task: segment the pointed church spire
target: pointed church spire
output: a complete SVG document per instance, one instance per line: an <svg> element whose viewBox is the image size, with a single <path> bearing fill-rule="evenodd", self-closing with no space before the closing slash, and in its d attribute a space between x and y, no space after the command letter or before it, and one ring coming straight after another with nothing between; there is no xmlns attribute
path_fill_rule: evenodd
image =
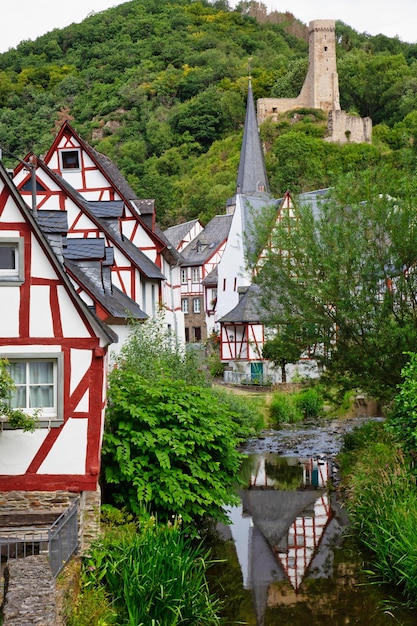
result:
<svg viewBox="0 0 417 626"><path fill-rule="evenodd" d="M269 192L269 185L267 177L263 152L257 123L255 107L252 90L251 80L249 79L246 114L240 157L236 193L252 195L261 192Z"/></svg>

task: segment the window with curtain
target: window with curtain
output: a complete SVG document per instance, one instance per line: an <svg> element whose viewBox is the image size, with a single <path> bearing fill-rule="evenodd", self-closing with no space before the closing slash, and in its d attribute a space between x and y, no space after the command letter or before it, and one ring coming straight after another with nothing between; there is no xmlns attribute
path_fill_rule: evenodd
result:
<svg viewBox="0 0 417 626"><path fill-rule="evenodd" d="M56 385L55 383L54 362L50 360L32 360L28 361L20 361L10 362L9 366L16 388L11 400L11 406L14 408L21 408L26 410L43 409L50 411L56 409L55 390Z"/></svg>
<svg viewBox="0 0 417 626"><path fill-rule="evenodd" d="M8 368L15 384L15 389L10 399L11 408L22 408L28 415L39 409L39 416L40 426L51 425L51 419L57 425L63 421L63 355L59 353L50 355L40 353L24 359L18 359L15 354L0 355L8 360Z"/></svg>

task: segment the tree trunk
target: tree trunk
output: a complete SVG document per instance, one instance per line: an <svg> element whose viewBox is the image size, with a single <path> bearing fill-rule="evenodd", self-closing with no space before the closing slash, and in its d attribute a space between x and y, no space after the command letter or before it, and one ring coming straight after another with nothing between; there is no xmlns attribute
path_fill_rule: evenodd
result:
<svg viewBox="0 0 417 626"><path fill-rule="evenodd" d="M281 369L282 383L286 383L287 382L286 375L286 363L284 360L281 364Z"/></svg>

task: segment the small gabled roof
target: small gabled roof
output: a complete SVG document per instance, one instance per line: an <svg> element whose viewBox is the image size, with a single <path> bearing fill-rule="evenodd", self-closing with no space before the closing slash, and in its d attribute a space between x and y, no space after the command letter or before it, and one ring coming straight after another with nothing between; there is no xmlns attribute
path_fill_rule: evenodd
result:
<svg viewBox="0 0 417 626"><path fill-rule="evenodd" d="M260 291L259 286L255 284L251 284L250 286L239 289L241 295L237 305L220 319L218 321L225 324L232 323L261 323L262 313L262 309L260 305Z"/></svg>
<svg viewBox="0 0 417 626"><path fill-rule="evenodd" d="M184 261L180 264L184 266L200 265L206 262L216 253L219 248L227 239L232 221L233 215L218 215L211 220L199 235L182 250L182 254Z"/></svg>
<svg viewBox="0 0 417 626"><path fill-rule="evenodd" d="M208 273L202 281L202 284L207 287L208 286L216 286L217 288L218 280L218 265L216 265L211 272Z"/></svg>
<svg viewBox="0 0 417 626"><path fill-rule="evenodd" d="M264 193L269 193L269 184L267 176L263 151L257 123L256 113L252 90L251 82L249 79L245 122L240 157L236 189L236 193L251 195L256 195Z"/></svg>
<svg viewBox="0 0 417 626"><path fill-rule="evenodd" d="M117 219L122 217L123 213L124 203L122 200L102 201L93 201L89 200L88 204L93 214L100 218L109 218Z"/></svg>
<svg viewBox="0 0 417 626"><path fill-rule="evenodd" d="M48 210L44 210L37 211L37 221L43 232L43 233L54 234L67 234L68 230L68 224L67 213L66 211Z"/></svg>
<svg viewBox="0 0 417 626"><path fill-rule="evenodd" d="M89 273L88 268L80 264L74 262L66 258L65 261L65 266L70 276L74 278L78 284L80 284L90 296L103 307L110 317L109 323L119 320L127 321L133 318L139 320L145 320L148 316L142 310L137 303L130 298L113 284L111 293L101 288L94 279L94 275Z"/></svg>
<svg viewBox="0 0 417 626"><path fill-rule="evenodd" d="M198 219L194 219L189 221L172 226L168 228L163 232L166 237L175 248L178 249L179 245L183 242L185 237L199 221Z"/></svg>

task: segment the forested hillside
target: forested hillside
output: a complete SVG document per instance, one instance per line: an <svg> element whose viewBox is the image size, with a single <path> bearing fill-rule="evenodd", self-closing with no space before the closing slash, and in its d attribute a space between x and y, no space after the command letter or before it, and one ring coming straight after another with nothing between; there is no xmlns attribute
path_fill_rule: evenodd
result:
<svg viewBox="0 0 417 626"><path fill-rule="evenodd" d="M249 73L255 97L296 96L303 82L308 60L307 27L290 14L268 13L258 2L242 2L232 10L226 0L132 0L62 29L57 29L33 41L27 41L0 56L0 147L22 158L30 150L43 154L63 120L67 118L86 140L115 161L139 196L155 198L158 218L163 226L199 216L204 222L224 209L226 198L234 193ZM374 37L358 33L345 24L337 22L337 56L342 109L374 119L374 145L335 146L322 141L326 125L320 112L308 111L287 115L277 124L265 123L261 130L267 152L266 159L272 191L278 198L289 187L295 192L331 185L338 173L373 166L388 160L413 172L416 164L417 112L417 46L381 35ZM5 162L12 166L17 162L12 159Z"/></svg>

